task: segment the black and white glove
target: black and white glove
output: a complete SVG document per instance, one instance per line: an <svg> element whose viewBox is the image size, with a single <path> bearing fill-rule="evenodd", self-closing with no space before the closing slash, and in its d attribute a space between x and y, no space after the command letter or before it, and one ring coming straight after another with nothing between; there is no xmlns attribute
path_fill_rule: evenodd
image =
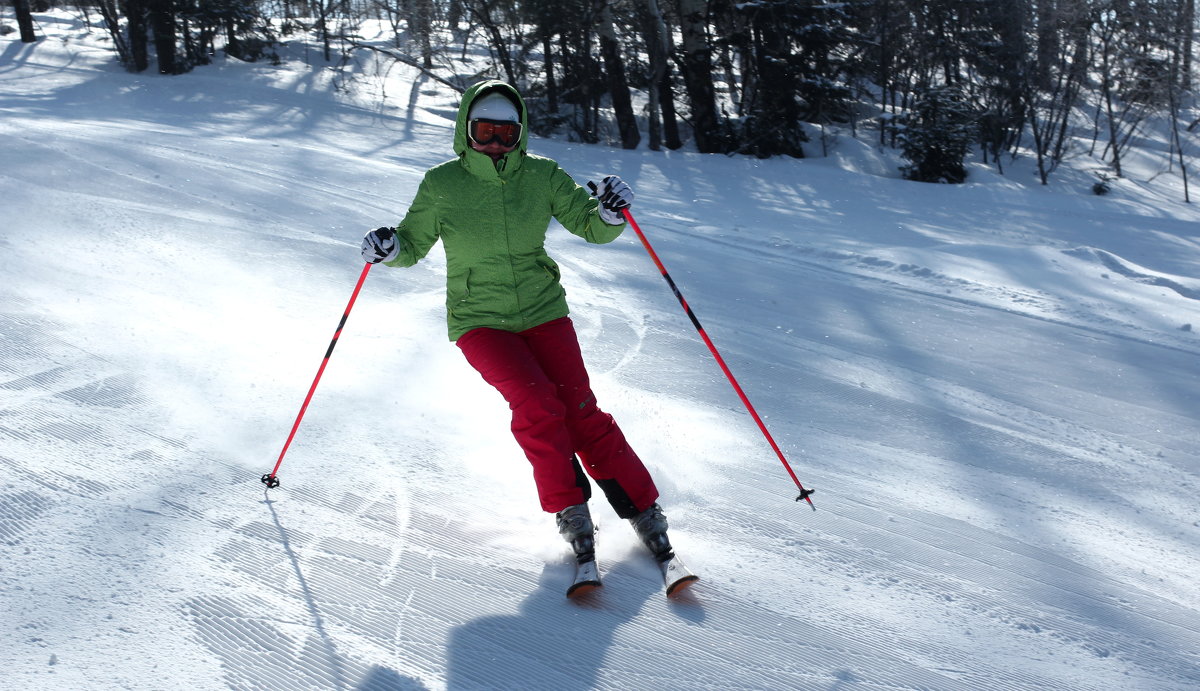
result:
<svg viewBox="0 0 1200 691"><path fill-rule="evenodd" d="M604 222L611 225L619 225L626 222L621 210L631 207L634 198L634 194L631 188L617 176L610 175L603 178L599 184L591 181L586 183L592 194L600 201L599 214Z"/></svg>
<svg viewBox="0 0 1200 691"><path fill-rule="evenodd" d="M382 227L369 232L364 237L361 248L362 256L367 263L376 263L390 261L397 256L399 248L393 228Z"/></svg>

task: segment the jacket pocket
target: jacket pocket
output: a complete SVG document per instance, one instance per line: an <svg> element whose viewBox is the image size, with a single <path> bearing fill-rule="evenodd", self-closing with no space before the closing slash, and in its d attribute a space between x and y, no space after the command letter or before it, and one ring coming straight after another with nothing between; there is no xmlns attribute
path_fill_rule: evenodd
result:
<svg viewBox="0 0 1200 691"><path fill-rule="evenodd" d="M459 275L447 277L447 307L452 312L461 307L468 299L471 293L470 282L471 269Z"/></svg>
<svg viewBox="0 0 1200 691"><path fill-rule="evenodd" d="M545 271L554 282L560 281L561 277L561 272L557 264L552 259L547 256L537 257L536 261L537 265Z"/></svg>

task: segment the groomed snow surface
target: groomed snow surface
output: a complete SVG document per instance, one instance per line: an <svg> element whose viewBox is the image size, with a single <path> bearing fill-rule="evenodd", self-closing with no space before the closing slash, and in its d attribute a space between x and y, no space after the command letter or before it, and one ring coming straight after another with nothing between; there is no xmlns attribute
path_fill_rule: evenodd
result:
<svg viewBox="0 0 1200 691"><path fill-rule="evenodd" d="M373 269L271 492L258 481L275 461L362 267L357 248L365 230L400 220L425 168L448 158L456 94L410 71L366 68L348 83L297 59L278 67L222 59L181 78L122 72L103 41L68 13L38 14L45 41L0 40L0 686L9 689L1193 689L1200 685L1200 482L1200 220L1163 148L1147 141L1107 197L1089 193L1096 161L1077 155L1041 187L1028 158L1006 163L1006 176L976 161L961 187L901 181L893 154L841 132L826 158L763 160L594 146L534 138L532 151L555 158L579 181L617 172L637 190L634 214L814 498L818 511L794 501L795 488L631 231L610 245L591 246L553 226L548 248L560 263L596 391L656 476L679 553L704 580L677 601L664 598L654 565L608 506L595 500L603 590L579 603L562 596L572 568L551 516L539 512L527 463L508 433L507 408L444 337L442 251L412 270Z"/></svg>

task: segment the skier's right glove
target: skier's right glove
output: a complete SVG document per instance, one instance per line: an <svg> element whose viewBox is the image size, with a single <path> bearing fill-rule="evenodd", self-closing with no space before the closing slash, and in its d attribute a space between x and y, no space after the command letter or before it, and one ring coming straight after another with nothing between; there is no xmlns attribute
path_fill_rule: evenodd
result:
<svg viewBox="0 0 1200 691"><path fill-rule="evenodd" d="M382 227L367 233L362 242L361 250L364 261L374 264L393 260L398 255L399 248L393 228Z"/></svg>

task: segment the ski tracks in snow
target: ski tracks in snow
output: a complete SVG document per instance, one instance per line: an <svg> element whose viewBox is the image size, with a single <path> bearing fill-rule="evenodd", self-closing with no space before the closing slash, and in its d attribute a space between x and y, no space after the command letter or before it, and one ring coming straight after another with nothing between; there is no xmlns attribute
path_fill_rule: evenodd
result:
<svg viewBox="0 0 1200 691"><path fill-rule="evenodd" d="M283 474L284 486L264 496L257 469L221 456L207 440L171 433L139 375L63 341L56 325L18 310L0 314L0 336L8 353L0 387L3 482L0 527L6 563L0 597L14 626L3 631L6 669L25 689L52 686L81 674L102 685L154 689L155 665L167 659L199 688L347 689L776 688L947 689L978 688L1106 688L1119 678L1145 688L1186 688L1198 682L1193 651L1200 648L1198 627L1179 607L1056 553L948 517L839 495L832 468L817 468L819 513L781 511L774 468L720 468L726 488L671 506L682 554L706 579L684 600L666 601L653 563L604 535L601 563L606 587L581 605L561 597L571 567L548 522L544 541L562 557L546 561L504 539L528 527L456 515L455 464L434 441L415 441L401 467L314 418ZM812 395L821 399L828 427L851 408L872 407L883 425L917 430L961 426L955 437L981 448L1010 448L1018 458L1038 454L990 429L878 393L816 377ZM640 322L602 333L615 312L602 312L594 339L617 339L653 358ZM102 646L106 661L76 668L75 646ZM158 656L146 656L148 636Z"/></svg>
<svg viewBox="0 0 1200 691"><path fill-rule="evenodd" d="M654 566L642 553L622 552L619 540L602 559L606 588L582 605L561 597L570 569L565 557L549 564L504 544L505 525L467 522L449 513L449 490L432 481L411 488L402 472L376 477L312 467L298 451L282 487L265 494L252 468L204 452L205 441L170 437L157 431L155 404L142 393L138 377L56 339L45 322L5 314L1 334L16 357L6 363L4 423L4 500L0 523L8 563L1 593L8 616L26 619L18 631L6 630L7 667L24 688L39 688L41 678L69 679L76 659L71 645L104 645L110 663L83 670L95 684L153 689L154 665L168 659L203 688L343 689L600 688L956 688L953 678L890 654L775 603L750 601L718 586L698 586L693 598L666 601ZM436 467L438 450L426 448L418 464L420 473ZM53 443L61 471L46 471L45 445ZM145 657L143 636L152 636L159 659ZM95 542L110 533L120 536L116 545ZM354 461L370 471L372 459ZM28 653L43 649L41 663Z"/></svg>

